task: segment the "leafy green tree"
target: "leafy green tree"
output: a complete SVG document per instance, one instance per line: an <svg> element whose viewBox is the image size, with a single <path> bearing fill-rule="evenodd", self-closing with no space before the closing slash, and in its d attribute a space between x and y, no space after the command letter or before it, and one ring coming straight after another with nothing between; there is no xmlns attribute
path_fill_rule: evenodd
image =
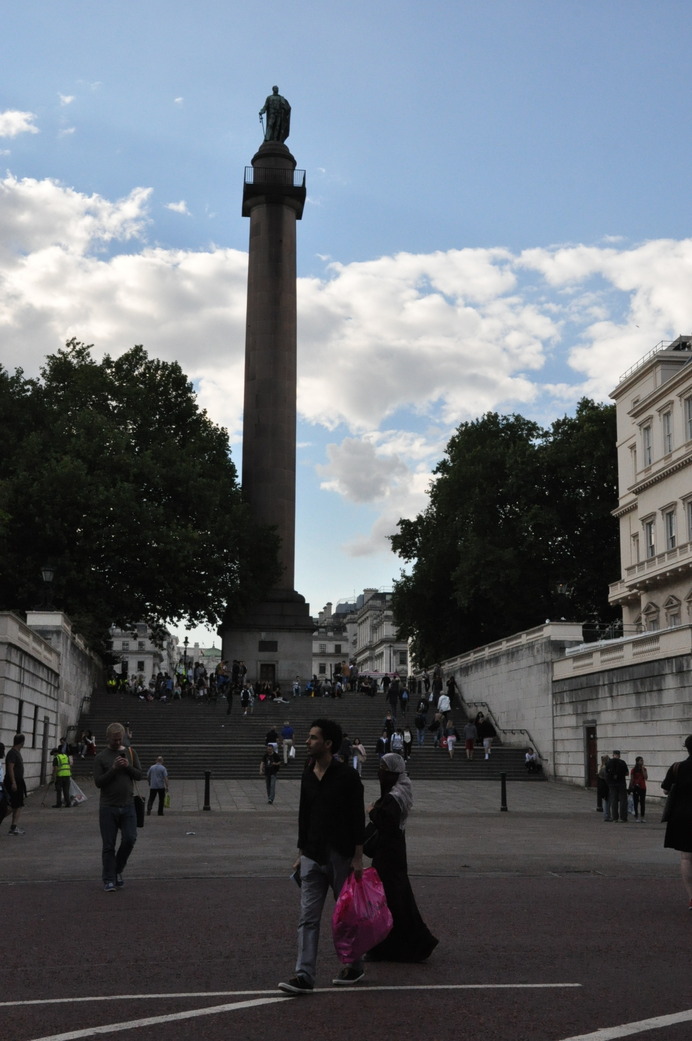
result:
<svg viewBox="0 0 692 1041"><path fill-rule="evenodd" d="M607 603L607 581L618 569L617 525L610 513L617 496L614 407L597 405L586 399L579 403L575 416L556 421L549 432L519 415L503 416L492 413L458 428L434 472L428 508L414 520L401 520L391 540L394 551L412 566L395 585L393 607L400 635L413 640L413 654L419 663L436 661L542 623L548 616L607 620L614 616Z"/></svg>
<svg viewBox="0 0 692 1041"><path fill-rule="evenodd" d="M114 623L128 628L133 622L217 624L230 602L239 611L272 584L278 576L276 535L255 525L242 498L225 430L214 425L196 403L195 392L178 364L150 359L141 345L114 359L93 360L90 347L74 341L47 359L39 380L25 380L21 372L0 375L0 430L7 449L0 481L0 604L20 612L41 605L41 565L55 565L53 600L88 638L96 640Z"/></svg>

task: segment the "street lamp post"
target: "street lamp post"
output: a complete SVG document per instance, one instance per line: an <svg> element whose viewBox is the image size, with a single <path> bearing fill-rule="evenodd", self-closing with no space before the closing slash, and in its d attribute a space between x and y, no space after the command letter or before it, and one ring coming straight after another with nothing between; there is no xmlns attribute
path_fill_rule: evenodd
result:
<svg viewBox="0 0 692 1041"><path fill-rule="evenodd" d="M55 567L51 565L44 565L41 569L41 574L43 582L43 609L48 611L53 609L51 600L52 600L50 593L55 573Z"/></svg>
<svg viewBox="0 0 692 1041"><path fill-rule="evenodd" d="M183 642L184 646L184 650L183 661L185 678L187 678L187 651L189 640L186 635Z"/></svg>

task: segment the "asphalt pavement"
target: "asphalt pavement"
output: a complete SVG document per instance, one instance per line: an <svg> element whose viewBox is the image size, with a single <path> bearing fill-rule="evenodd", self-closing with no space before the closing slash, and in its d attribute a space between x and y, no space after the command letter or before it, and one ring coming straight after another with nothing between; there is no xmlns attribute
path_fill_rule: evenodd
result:
<svg viewBox="0 0 692 1041"><path fill-rule="evenodd" d="M406 833L411 874L456 876L469 873L532 874L586 872L640 874L674 871L675 855L662 846L664 826L660 824L661 799L651 799L647 823L606 823L595 808L595 792L551 782L507 784L506 811L502 811L500 783L414 781L414 804ZM290 779L290 766L280 772L275 802L269 806L262 778L209 783L209 810L205 810L205 781L170 781L171 807L161 818L154 811L141 830L127 873L140 878L205 877L248 874L248 864L261 854L255 874L282 877L295 856L299 779ZM20 823L26 834L16 838L7 834L7 820L0 828L0 882L100 878L100 850L97 791L91 782L82 785L88 801L73 809L53 809L53 788L45 788L30 795ZM376 781L365 782L366 805L378 796Z"/></svg>
<svg viewBox="0 0 692 1041"><path fill-rule="evenodd" d="M457 1041L468 1036L486 1041L596 1041L645 1036L653 1041L688 1041L692 1033L692 988L687 959L692 921L679 877L678 854L664 848L659 799L651 800L648 823L607 824L595 810L595 793L555 783L515 783L507 788L507 812L502 812L500 785L488 782L414 782L415 805L407 828L410 874L421 913L441 944L425 965L374 964L355 989L331 986L338 968L325 911L316 990L310 997L287 998L276 987L293 972L299 893L289 877L295 850L299 781L282 771L274 804L268 806L262 778L211 783L206 811L204 781L171 781L172 806L162 817L147 816L128 866L123 890L107 895L101 887L97 792L90 783L83 786L88 800L77 808L54 810L52 788L32 793L21 820L25 835L9 836L7 819L0 827L0 898L3 914L3 984L0 1007L3 1035L10 1041L75 1041L97 1037L110 1041L228 1041L263 1041L268 1035L298 1041L320 1032L337 1041L393 1035L400 1041ZM375 783L366 782L366 802L377 796Z"/></svg>

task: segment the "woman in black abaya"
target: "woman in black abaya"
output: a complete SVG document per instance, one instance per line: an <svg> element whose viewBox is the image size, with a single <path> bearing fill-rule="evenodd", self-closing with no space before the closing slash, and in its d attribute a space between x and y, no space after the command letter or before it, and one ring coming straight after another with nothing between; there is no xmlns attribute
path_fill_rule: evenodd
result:
<svg viewBox="0 0 692 1041"><path fill-rule="evenodd" d="M370 820L377 833L376 845L372 857L373 866L377 871L383 883L388 905L393 917L393 928L387 937L367 954L368 960L407 962L417 962L425 960L438 944L438 940L430 933L419 912L407 873L407 859L405 833L406 822L413 800L411 785L404 759L396 753L388 753L381 758L379 769L381 796L368 810Z"/></svg>

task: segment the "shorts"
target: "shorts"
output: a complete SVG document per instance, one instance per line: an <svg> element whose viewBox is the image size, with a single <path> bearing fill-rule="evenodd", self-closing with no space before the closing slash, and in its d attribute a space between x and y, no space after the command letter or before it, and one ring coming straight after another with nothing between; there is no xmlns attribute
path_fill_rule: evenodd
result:
<svg viewBox="0 0 692 1041"><path fill-rule="evenodd" d="M465 749L471 751L474 749L474 740L473 738L469 738L465 740Z"/></svg>
<svg viewBox="0 0 692 1041"><path fill-rule="evenodd" d="M9 805L13 810L18 809L24 806L24 791L23 784L19 784L15 792L13 792L8 788L4 789Z"/></svg>
<svg viewBox="0 0 692 1041"><path fill-rule="evenodd" d="M483 747L487 752L491 747L493 739L492 737L483 737Z"/></svg>

